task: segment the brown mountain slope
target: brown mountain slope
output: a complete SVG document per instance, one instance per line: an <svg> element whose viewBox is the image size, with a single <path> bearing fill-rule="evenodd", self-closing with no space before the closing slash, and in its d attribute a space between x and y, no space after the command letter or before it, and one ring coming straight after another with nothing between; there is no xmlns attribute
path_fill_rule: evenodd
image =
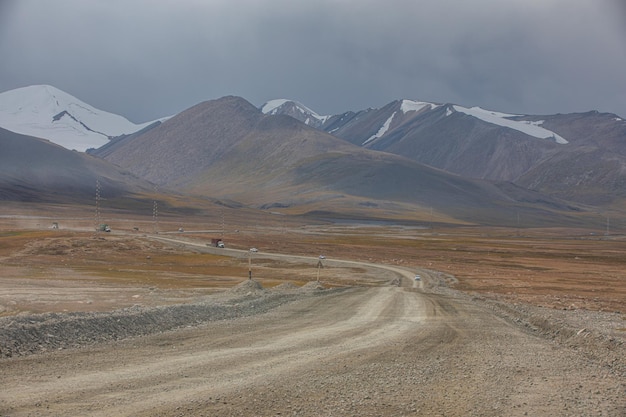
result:
<svg viewBox="0 0 626 417"><path fill-rule="evenodd" d="M519 184L546 194L582 203L598 206L622 207L626 201L626 121L612 114L594 112L547 116L543 125L566 136L570 143L532 167L515 181Z"/></svg>
<svg viewBox="0 0 626 417"><path fill-rule="evenodd" d="M609 152L594 146L580 147L576 152L565 152L556 154L549 158L542 164L532 168L517 180L519 185L559 198L601 207L622 206L626 198L626 158L618 154Z"/></svg>
<svg viewBox="0 0 626 417"><path fill-rule="evenodd" d="M193 178L217 160L241 138L249 134L262 116L256 108L245 100L235 97L225 97L219 100L203 102L181 113L142 135L126 141L113 150L101 148L92 152L95 156L100 156L113 163L126 168L138 176L160 185L173 185L179 183L180 179Z"/></svg>

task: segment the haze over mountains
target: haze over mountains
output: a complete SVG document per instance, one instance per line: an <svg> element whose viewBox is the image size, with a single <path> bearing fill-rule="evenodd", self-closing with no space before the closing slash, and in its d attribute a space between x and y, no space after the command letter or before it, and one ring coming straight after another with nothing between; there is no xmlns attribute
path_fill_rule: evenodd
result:
<svg viewBox="0 0 626 417"><path fill-rule="evenodd" d="M167 120L138 125L93 108L49 86L35 86L10 92L0 94L0 127L25 131L52 141L62 141L76 149L93 147L94 140L101 144L88 152L100 158L76 153L80 159L32 157L44 142L0 130L2 199L19 198L19 184L27 184L36 195L38 176L7 163L5 150L11 142L13 159L53 169L59 163L67 174L59 176L70 182L71 175L84 176L85 191L100 174L112 179L110 185L126 192L148 189L158 184L159 189L228 200L252 207L322 215L390 218L423 217L434 210L439 220L489 224L512 224L521 212L529 224L574 223L586 204L617 209L625 201L626 123L618 115L592 113L544 116L512 115L455 105L399 100L380 108L323 117L301 104L288 100L273 100L258 108L239 97L228 97L200 103ZM85 174L67 167L96 165ZM15 140L24 144L16 149ZM55 146L55 154L64 149Z"/></svg>
<svg viewBox="0 0 626 417"><path fill-rule="evenodd" d="M138 195L154 188L151 183L133 176L128 172L120 169L103 160L84 153L70 151L49 141L19 134L0 128L0 200L11 201L56 202L78 202L93 201L97 180L106 191L106 198L113 199L118 197Z"/></svg>

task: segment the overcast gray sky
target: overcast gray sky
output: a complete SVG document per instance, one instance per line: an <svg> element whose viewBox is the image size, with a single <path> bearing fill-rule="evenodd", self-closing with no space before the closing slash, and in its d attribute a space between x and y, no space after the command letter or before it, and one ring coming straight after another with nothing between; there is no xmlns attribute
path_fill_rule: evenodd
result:
<svg viewBox="0 0 626 417"><path fill-rule="evenodd" d="M50 84L96 107L125 116L134 122L143 122L182 111L198 102L228 95L241 96L258 106L273 98L296 99L322 115L381 106L401 98L481 107L511 113L547 114L594 110L612 112L626 118L626 0L257 0L0 0L0 92L33 84Z"/></svg>

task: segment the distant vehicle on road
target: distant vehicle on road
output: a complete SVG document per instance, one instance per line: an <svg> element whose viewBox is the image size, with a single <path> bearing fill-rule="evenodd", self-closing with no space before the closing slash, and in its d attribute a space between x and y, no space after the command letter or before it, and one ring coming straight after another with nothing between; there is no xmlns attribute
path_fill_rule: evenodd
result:
<svg viewBox="0 0 626 417"><path fill-rule="evenodd" d="M250 252L258 252L258 249L253 247L253 248L250 249Z"/></svg>
<svg viewBox="0 0 626 417"><path fill-rule="evenodd" d="M325 259L327 258L323 255L319 255L319 259Z"/></svg>
<svg viewBox="0 0 626 417"><path fill-rule="evenodd" d="M225 246L223 241L219 238L214 238L212 239L211 240L211 246L212 246L220 248L224 248Z"/></svg>
<svg viewBox="0 0 626 417"><path fill-rule="evenodd" d="M417 281L420 281L421 280L421 276L419 275L415 275L415 278L413 278Z"/></svg>

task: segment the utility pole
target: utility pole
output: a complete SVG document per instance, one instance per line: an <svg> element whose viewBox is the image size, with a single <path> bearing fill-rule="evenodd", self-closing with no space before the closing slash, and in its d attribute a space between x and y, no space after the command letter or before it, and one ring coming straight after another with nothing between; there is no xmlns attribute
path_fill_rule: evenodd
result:
<svg viewBox="0 0 626 417"><path fill-rule="evenodd" d="M96 181L95 202L95 226L96 234L100 229L100 184L98 178Z"/></svg>
<svg viewBox="0 0 626 417"><path fill-rule="evenodd" d="M221 238L224 239L225 228L225 224L224 209L225 208L221 207Z"/></svg>
<svg viewBox="0 0 626 417"><path fill-rule="evenodd" d="M153 202L153 232L154 234L158 234L158 205L156 199Z"/></svg>
<svg viewBox="0 0 626 417"><path fill-rule="evenodd" d="M317 282L319 282L320 273L320 269L323 268L323 264L321 260L322 259L319 259L317 265Z"/></svg>
<svg viewBox="0 0 626 417"><path fill-rule="evenodd" d="M155 198L153 201L153 208L152 212L153 222L153 232L154 234L158 234L158 206L156 198L157 188L155 184L154 190L155 194Z"/></svg>
<svg viewBox="0 0 626 417"><path fill-rule="evenodd" d="M251 262L252 253L250 250L248 253L248 273L248 277L250 281L252 279L252 275Z"/></svg>

